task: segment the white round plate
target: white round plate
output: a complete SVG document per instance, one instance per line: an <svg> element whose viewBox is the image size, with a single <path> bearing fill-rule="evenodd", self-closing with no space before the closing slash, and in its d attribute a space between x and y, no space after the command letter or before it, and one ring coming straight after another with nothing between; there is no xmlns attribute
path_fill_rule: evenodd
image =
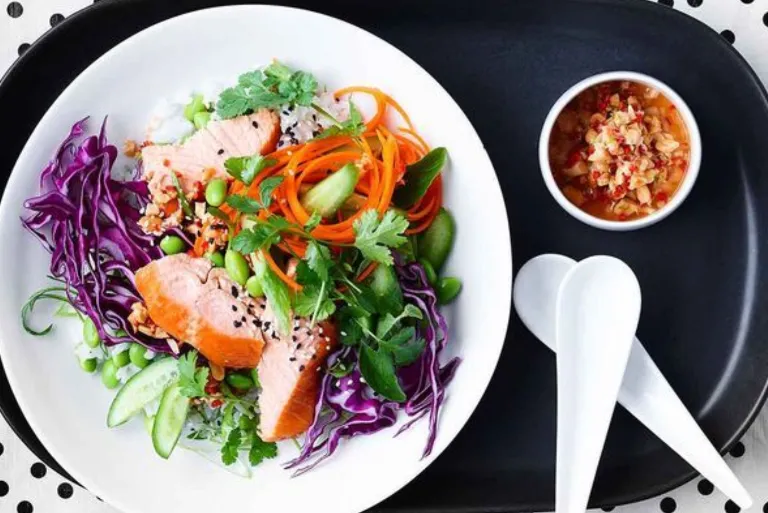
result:
<svg viewBox="0 0 768 513"><path fill-rule="evenodd" d="M0 352L11 386L29 423L54 458L89 490L126 513L211 512L231 511L345 513L363 511L397 491L428 466L454 438L473 412L488 384L498 360L506 332L511 300L511 247L504 202L491 162L471 124L450 96L415 62L382 40L354 26L320 14L275 6L235 6L194 12L160 23L130 38L97 60L62 93L40 122L17 161L0 205L0 280L5 286L0 302ZM308 474L295 479L279 465L296 453L291 443L281 444L279 458L257 467L251 479L240 478L189 451L177 450L167 462L157 456L139 418L117 429L106 428L106 413L114 392L104 389L97 377L81 372L71 349L81 336L76 325L57 319L58 327L45 338L26 335L20 324L20 308L31 293L46 283L50 257L19 224L24 199L37 194L38 173L75 121L90 114L90 130L97 130L102 117L109 114L108 138L120 148L125 138L141 138L151 110L159 101L219 80L234 82L239 74L276 59L311 72L331 88L354 84L373 85L391 94L405 108L428 143L448 148L452 166L445 173L445 201L456 217L458 230L455 248L447 265L446 274L460 277L465 285L458 301L450 308L451 340L443 358L459 355L465 358L448 390L434 451L428 459L420 459L427 433L426 421L394 439L395 427L371 436L344 441L335 456ZM42 310L35 316L41 324L46 321Z"/></svg>

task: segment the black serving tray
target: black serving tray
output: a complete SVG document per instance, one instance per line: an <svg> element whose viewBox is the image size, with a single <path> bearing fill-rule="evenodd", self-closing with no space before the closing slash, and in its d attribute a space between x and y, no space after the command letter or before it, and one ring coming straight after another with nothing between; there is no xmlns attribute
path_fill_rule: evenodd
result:
<svg viewBox="0 0 768 513"><path fill-rule="evenodd" d="M636 270L645 294L639 335L657 363L718 449L725 451L743 434L762 406L768 380L768 314L766 239L768 184L768 102L764 88L744 60L719 35L698 22L668 8L642 0L506 1L474 0L470 2L326 0L322 2L296 1L290 5L316 10L350 21L383 37L413 57L441 82L469 116L489 151L502 186L509 215L516 269L529 258L542 252L559 252L578 258L602 252L623 258ZM648 73L668 83L688 102L701 127L704 158L698 182L685 204L668 219L650 228L630 233L612 233L589 228L567 215L550 196L541 180L537 159L538 134L549 107L566 88L588 75L609 70L633 70ZM556 395L554 357L513 317L501 361L485 398L460 436L432 466L400 492L373 509L382 512L498 512L552 509L554 500ZM4 113L0 166L5 180L27 138L49 105L79 72L121 40L162 19L221 3L210 0L104 0L67 19L27 50L0 83L0 106ZM615 414L592 494L592 506L608 506L637 500L667 491L693 477L694 471L620 408ZM41 458L53 465L13 401L7 382L1 381L0 405L9 422ZM472 350L483 351L484 340L471 341ZM286 27L286 37L301 27Z"/></svg>

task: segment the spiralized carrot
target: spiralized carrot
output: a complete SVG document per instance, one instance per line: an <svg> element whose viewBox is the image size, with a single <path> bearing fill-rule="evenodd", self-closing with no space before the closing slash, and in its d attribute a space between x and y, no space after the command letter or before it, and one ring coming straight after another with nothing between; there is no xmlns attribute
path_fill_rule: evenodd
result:
<svg viewBox="0 0 768 513"><path fill-rule="evenodd" d="M415 129L406 111L392 98L378 89L364 86L354 86L335 91L336 98L357 94L369 95L375 103L376 110L366 123L363 135L354 137L343 135L311 140L303 144L282 148L265 156L276 161L273 165L259 173L249 187L237 181L231 184L228 194L245 194L253 198L260 198L260 185L267 177L282 176L284 181L275 189L269 211L263 209L258 215L259 220L266 221L270 215L279 215L295 225L304 226L311 217L300 201L302 192L350 162L356 164L360 171L352 207L347 206L331 218L324 219L311 233L312 237L331 246L334 252L343 250L332 246L347 246L355 241L354 222L367 210L374 209L382 215L391 208L395 190L403 185L407 166L419 160L430 151L430 147ZM424 231L432 222L442 206L442 180L439 175L433 182L424 196L407 211L406 216L411 224L405 234L415 234ZM302 258L307 250L306 236L297 229L296 233L286 232L275 248L289 255ZM269 251L262 251L270 269L294 291L300 291L303 287L278 266ZM375 262L368 265L355 280L364 281L377 266ZM390 111L404 126L387 125ZM232 218L237 212L224 204L220 209Z"/></svg>

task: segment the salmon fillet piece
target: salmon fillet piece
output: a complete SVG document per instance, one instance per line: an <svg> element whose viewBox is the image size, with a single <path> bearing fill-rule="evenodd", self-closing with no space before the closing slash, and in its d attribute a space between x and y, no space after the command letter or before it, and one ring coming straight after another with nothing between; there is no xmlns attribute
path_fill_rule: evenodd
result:
<svg viewBox="0 0 768 513"><path fill-rule="evenodd" d="M181 186L185 193L195 192L196 183L204 183L214 177L229 178L223 163L229 158L265 154L273 151L280 136L280 124L278 114L266 109L262 109L254 113L226 120L212 121L181 144L175 145L152 145L144 147L141 152L144 172L143 177L148 183L150 192L154 195L159 191L167 191L173 189L174 185L170 175L172 171L177 173Z"/></svg>
<svg viewBox="0 0 768 513"><path fill-rule="evenodd" d="M155 324L181 342L186 342L193 346L211 362L223 367L238 368L253 368L260 362L264 345L263 334L258 313L264 308L238 285L229 279L224 269L214 269L208 259L191 257L185 254L167 256L151 263L136 272L136 286L144 301L149 316Z"/></svg>
<svg viewBox="0 0 768 513"><path fill-rule="evenodd" d="M267 320L271 314L267 304L263 326L267 341L258 370L262 390L258 400L260 412L260 427L262 440L275 441L294 437L306 431L313 421L322 376L320 371L329 353L336 347L337 339L335 327L330 323L321 323L310 329L308 319L294 318L291 335L281 336L273 331L274 322Z"/></svg>

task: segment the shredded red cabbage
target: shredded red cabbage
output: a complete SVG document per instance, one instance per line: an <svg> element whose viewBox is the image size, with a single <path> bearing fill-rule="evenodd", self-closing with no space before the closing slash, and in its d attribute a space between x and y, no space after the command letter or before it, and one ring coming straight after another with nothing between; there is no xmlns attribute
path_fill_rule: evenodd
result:
<svg viewBox="0 0 768 513"><path fill-rule="evenodd" d="M372 434L395 424L398 410L404 410L412 419L402 426L395 436L410 428L415 422L429 415L429 434L422 457L427 457L432 452L437 432L439 411L445 397L445 388L453 377L460 361L457 356L441 367L439 360L440 353L448 344L448 329L445 319L438 309L437 298L434 291L428 283L423 267L417 263L402 263L399 258L395 268L405 299L423 311L426 322L420 329L419 336L425 339L426 349L420 358L409 366L398 369L398 377L407 398L405 402L399 403L375 396L372 390L363 382L358 368L344 378L336 378L327 373L322 380L320 396L316 405L314 419L298 457L286 464L286 469L296 468L295 476L305 473L333 454L343 438ZM354 349L347 347L341 349L329 357L327 366L332 367L339 360L350 366L357 365L358 357Z"/></svg>
<svg viewBox="0 0 768 513"><path fill-rule="evenodd" d="M110 345L127 342L137 342L156 352L172 352L165 341L133 333L127 321L133 303L141 300L134 284L134 272L162 254L152 236L145 234L138 225L141 210L148 202L149 193L146 183L138 179L138 169L124 182L112 178L112 169L119 150L106 139L106 117L98 134L84 137L87 118L74 124L70 132L40 175L40 195L28 199L24 205L33 214L21 222L51 254L50 272L54 278L64 282L70 303L94 322L104 343Z"/></svg>

